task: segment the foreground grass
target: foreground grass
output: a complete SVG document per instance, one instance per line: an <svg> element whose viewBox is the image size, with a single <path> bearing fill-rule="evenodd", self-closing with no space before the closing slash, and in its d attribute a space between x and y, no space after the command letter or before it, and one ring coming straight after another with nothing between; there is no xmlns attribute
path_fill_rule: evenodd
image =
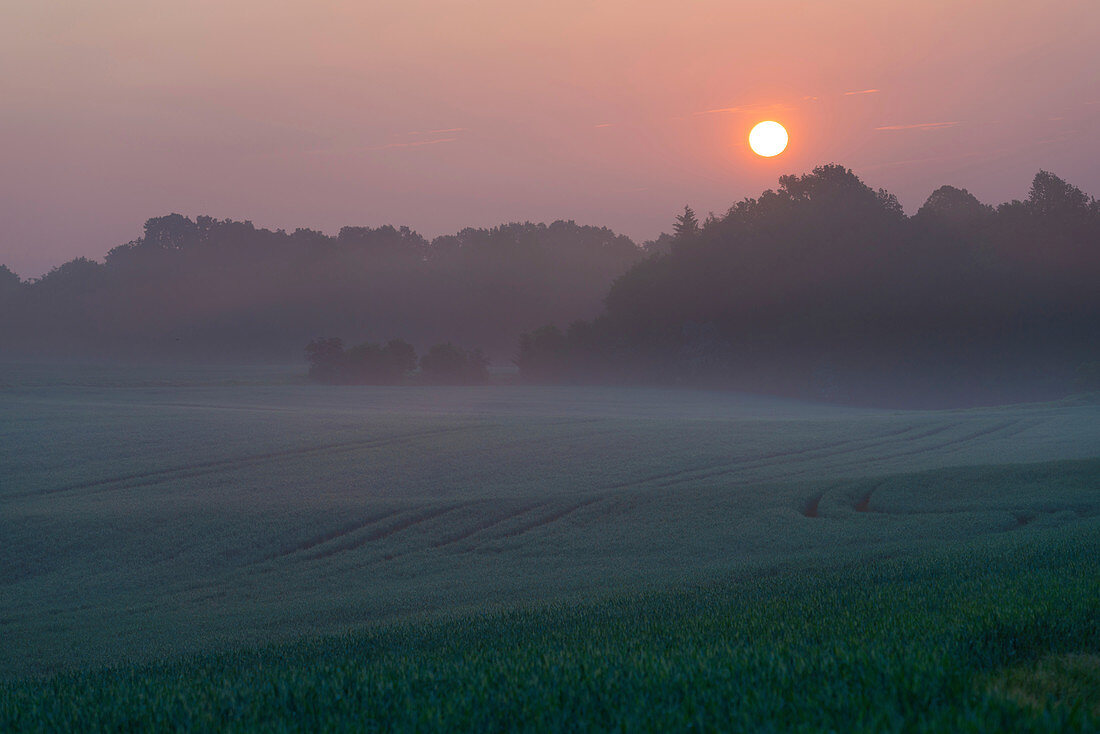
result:
<svg viewBox="0 0 1100 734"><path fill-rule="evenodd" d="M801 568L733 580L718 585L569 607L561 606L416 624L145 666L124 667L13 682L0 686L0 730L266 729L449 730L551 729L808 731L812 730L1095 731L1100 727L1096 698L1100 636L1100 524L1086 518L1052 537L1023 529L946 551L843 568Z"/></svg>

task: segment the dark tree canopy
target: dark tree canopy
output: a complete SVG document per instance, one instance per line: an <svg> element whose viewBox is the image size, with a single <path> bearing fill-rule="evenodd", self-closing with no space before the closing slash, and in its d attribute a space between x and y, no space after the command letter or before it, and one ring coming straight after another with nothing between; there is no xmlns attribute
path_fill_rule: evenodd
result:
<svg viewBox="0 0 1100 734"><path fill-rule="evenodd" d="M987 223L994 213L993 207L982 203L967 190L945 185L934 191L914 216L914 222L945 228L969 229Z"/></svg>
<svg viewBox="0 0 1100 734"><path fill-rule="evenodd" d="M316 334L344 334L355 347L325 339L311 343L306 355L318 380L391 383L410 379L475 382L484 376L485 356L453 345L478 343L495 355L510 354L527 380L614 381L710 385L804 396L870 401L935 394L944 403L1040 398L1066 391L1082 366L1100 361L1100 203L1047 170L1036 174L1026 198L990 207L956 186L938 187L911 218L891 193L873 189L843 165L829 165L779 179L779 185L700 222L689 206L675 218L674 234L663 234L642 248L610 230L561 221L550 224L512 223L486 229L468 229L429 240L406 227L344 227L335 237L307 229L270 231L246 222L171 214L146 221L143 237L110 250L103 264L79 257L26 284L0 266L0 356L73 356L223 360L298 360L301 346ZM375 334L402 334L410 340L381 344L364 340ZM412 345L436 344L419 361Z"/></svg>
<svg viewBox="0 0 1100 734"><path fill-rule="evenodd" d="M467 385L482 384L488 381L488 373L489 359L478 349L469 352L448 342L435 345L420 359L420 372L424 381L433 384Z"/></svg>
<svg viewBox="0 0 1100 734"><path fill-rule="evenodd" d="M689 206L685 206L683 213L677 216L674 226L674 235L676 239L683 240L690 239L696 236L700 229L698 220L694 212Z"/></svg>
<svg viewBox="0 0 1100 734"><path fill-rule="evenodd" d="M506 356L520 333L532 324L557 319L568 321L597 314L610 283L643 254L632 241L607 229L560 221L548 224L515 223L488 229L469 229L430 241L407 227L343 227L334 238L306 228L289 233L256 228L252 223L172 214L146 221L143 237L111 249L102 265L82 257L60 266L38 281L21 287L0 276L0 293L8 293L0 325L0 355L75 356L206 360L296 360L301 345L317 333L341 333L358 342L374 334L399 333L422 345L452 340L478 344Z"/></svg>
<svg viewBox="0 0 1100 734"><path fill-rule="evenodd" d="M990 208L962 189L940 186L912 218L906 218L894 195L870 188L848 169L830 164L802 176L782 176L779 189L734 204L723 217L708 218L693 237L637 263L610 287L604 315L561 332L546 326L522 335L515 360L525 378L541 381L638 381L717 385L811 397L918 403L925 398L951 403L1040 397L1066 391L1078 366L1100 355L1100 211L1092 199L1052 174L1039 172L1027 200Z"/></svg>
<svg viewBox="0 0 1100 734"><path fill-rule="evenodd" d="M316 381L336 384L390 385L402 383L411 376L417 365L417 355L412 345L400 339L393 339L383 345L365 342L348 349L344 349L343 340L337 337L322 338L311 340L305 348L306 359L309 364L309 376Z"/></svg>

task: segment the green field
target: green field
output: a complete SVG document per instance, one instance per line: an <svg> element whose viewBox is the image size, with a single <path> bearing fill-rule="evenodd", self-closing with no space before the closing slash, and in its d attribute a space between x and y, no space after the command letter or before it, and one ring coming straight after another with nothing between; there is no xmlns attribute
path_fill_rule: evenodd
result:
<svg viewBox="0 0 1100 734"><path fill-rule="evenodd" d="M933 412L867 410L704 391L516 386L371 388L306 386L279 371L66 376L11 370L0 381L0 538L0 729L69 726L302 726L327 724L496 729L513 717L533 727L768 728L898 728L918 719L942 725L1022 721L1036 729L1095 726L1100 565L1100 404L1084 401Z"/></svg>

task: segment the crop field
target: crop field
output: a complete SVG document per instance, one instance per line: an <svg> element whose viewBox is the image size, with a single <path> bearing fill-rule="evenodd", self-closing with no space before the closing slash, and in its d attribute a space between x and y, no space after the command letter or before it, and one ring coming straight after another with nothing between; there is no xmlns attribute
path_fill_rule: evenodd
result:
<svg viewBox="0 0 1100 734"><path fill-rule="evenodd" d="M66 379L10 370L0 381L0 673L0 728L45 726L26 711L47 711L72 725L260 725L295 696L329 696L345 685L341 707L305 706L296 726L348 722L340 716L364 715L379 726L499 728L509 710L534 727L559 727L571 713L597 727L721 726L721 721L772 722L764 729L819 728L866 703L887 718L856 719L867 728L891 728L947 690L975 705L938 712L940 723L1018 715L1027 706L1006 693L997 703L980 691L1010 690L1021 666L1054 666L1087 688L1097 677L1100 582L1100 404L1085 400L937 412L855 409L708 391L570 387L319 387L273 372ZM1034 724L1091 726L1100 711L1041 705ZM95 719L104 701L149 695L147 683L169 702ZM825 679L815 719L786 692ZM597 700L602 685L621 692L622 705ZM754 689L741 708L730 695ZM1020 650L996 636L1017 634ZM390 693L362 699L376 684Z"/></svg>

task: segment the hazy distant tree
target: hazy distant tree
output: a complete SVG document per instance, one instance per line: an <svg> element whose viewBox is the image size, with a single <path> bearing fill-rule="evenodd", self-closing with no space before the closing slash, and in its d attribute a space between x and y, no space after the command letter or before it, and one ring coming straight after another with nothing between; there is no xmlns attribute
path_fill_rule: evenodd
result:
<svg viewBox="0 0 1100 734"><path fill-rule="evenodd" d="M685 205L683 213L677 216L674 225L674 233L676 238L681 241L693 238L699 233L700 229L698 220L694 212L690 206Z"/></svg>
<svg viewBox="0 0 1100 734"><path fill-rule="evenodd" d="M391 371L402 378L408 376L417 368L418 362L416 351L412 345L400 339L393 339L388 342L384 348L388 364Z"/></svg>
<svg viewBox="0 0 1100 734"><path fill-rule="evenodd" d="M377 344L366 342L347 348L339 357L339 366L335 382L343 384L384 384L397 380L389 375L383 349Z"/></svg>
<svg viewBox="0 0 1100 734"><path fill-rule="evenodd" d="M142 243L145 247L166 250L180 250L185 249L197 243L199 239L200 228L196 223L180 214L173 213L166 216L151 218L146 221L144 228L145 232Z"/></svg>
<svg viewBox="0 0 1100 734"><path fill-rule="evenodd" d="M945 184L934 191L913 217L914 224L943 228L970 230L987 222L994 214L993 207L982 203L966 189L961 189Z"/></svg>
<svg viewBox="0 0 1100 734"><path fill-rule="evenodd" d="M569 345L566 337L555 325L547 325L521 335L519 342L519 351L514 361L524 379L537 382L553 382L561 380L565 377L569 367Z"/></svg>
<svg viewBox="0 0 1100 734"><path fill-rule="evenodd" d="M406 226L395 228L389 224L378 228L349 226L341 228L336 239L337 246L362 252L379 257L394 259L399 258L416 261L422 260L427 254L429 243L417 233Z"/></svg>
<svg viewBox="0 0 1100 734"><path fill-rule="evenodd" d="M310 378L334 384L386 385L399 384L408 378L417 365L417 355L412 345L400 339L392 339L384 345L366 342L345 349L340 338L319 338L310 342L305 349L307 360L310 364Z"/></svg>
<svg viewBox="0 0 1100 734"><path fill-rule="evenodd" d="M656 239L644 242L642 247L647 255L660 255L667 254L672 251L675 240L674 236L667 233L661 233Z"/></svg>
<svg viewBox="0 0 1100 734"><path fill-rule="evenodd" d="M63 298L75 297L82 291L86 292L96 287L104 271L104 267L100 264L85 257L79 257L53 268L41 278L32 283L35 290L57 293Z"/></svg>
<svg viewBox="0 0 1100 734"><path fill-rule="evenodd" d="M310 365L309 372L309 377L322 381L336 381L340 379L341 363L344 353L343 339L336 337L326 338L322 337L311 340L305 348L305 356Z"/></svg>
<svg viewBox="0 0 1100 734"><path fill-rule="evenodd" d="M1082 215L1089 211L1092 200L1084 192L1053 174L1046 171L1039 171L1033 180L1026 203L1029 209L1038 217L1074 217Z"/></svg>
<svg viewBox="0 0 1100 734"><path fill-rule="evenodd" d="M1031 202L995 212L958 188L939 188L913 220L906 218L895 196L870 188L847 168L829 164L802 176L782 176L779 189L733 205L725 216L700 228L690 247L676 247L665 257L644 259L614 282L605 302L609 329L600 333L601 347L580 349L570 342L564 350L574 374L589 374L573 365L595 352L642 379L696 379L705 374L726 376L730 383L750 389L800 394L826 366L840 393L850 395L910 380L967 379L979 384L979 375L1014 370L1043 359L1079 360L1100 330L1094 274L1090 295L1086 273L1097 273L1100 257L1079 251L1090 240L1088 228L1062 228L1092 203L1052 177L1039 176ZM1031 210L1051 210L1057 201L1065 213L1042 223ZM1021 249L1037 252L1033 259L1014 262L1007 256ZM708 324L705 340L691 324ZM530 335L526 344L528 355L535 355Z"/></svg>
<svg viewBox="0 0 1100 734"><path fill-rule="evenodd" d="M482 384L488 381L488 369L489 361L479 348L469 352L448 342L434 345L420 360L421 374L426 382L437 384Z"/></svg>
<svg viewBox="0 0 1100 734"><path fill-rule="evenodd" d="M935 190L911 219L911 233L915 249L911 271L916 279L921 272L931 278L920 285L922 289L939 288L942 292L945 279L959 280L975 274L975 268L986 267L995 256L987 247L995 217L994 208L981 202L967 190L945 185Z"/></svg>
<svg viewBox="0 0 1100 734"><path fill-rule="evenodd" d="M18 275L11 270L5 265L0 264L0 294L13 293L19 289L22 283Z"/></svg>

